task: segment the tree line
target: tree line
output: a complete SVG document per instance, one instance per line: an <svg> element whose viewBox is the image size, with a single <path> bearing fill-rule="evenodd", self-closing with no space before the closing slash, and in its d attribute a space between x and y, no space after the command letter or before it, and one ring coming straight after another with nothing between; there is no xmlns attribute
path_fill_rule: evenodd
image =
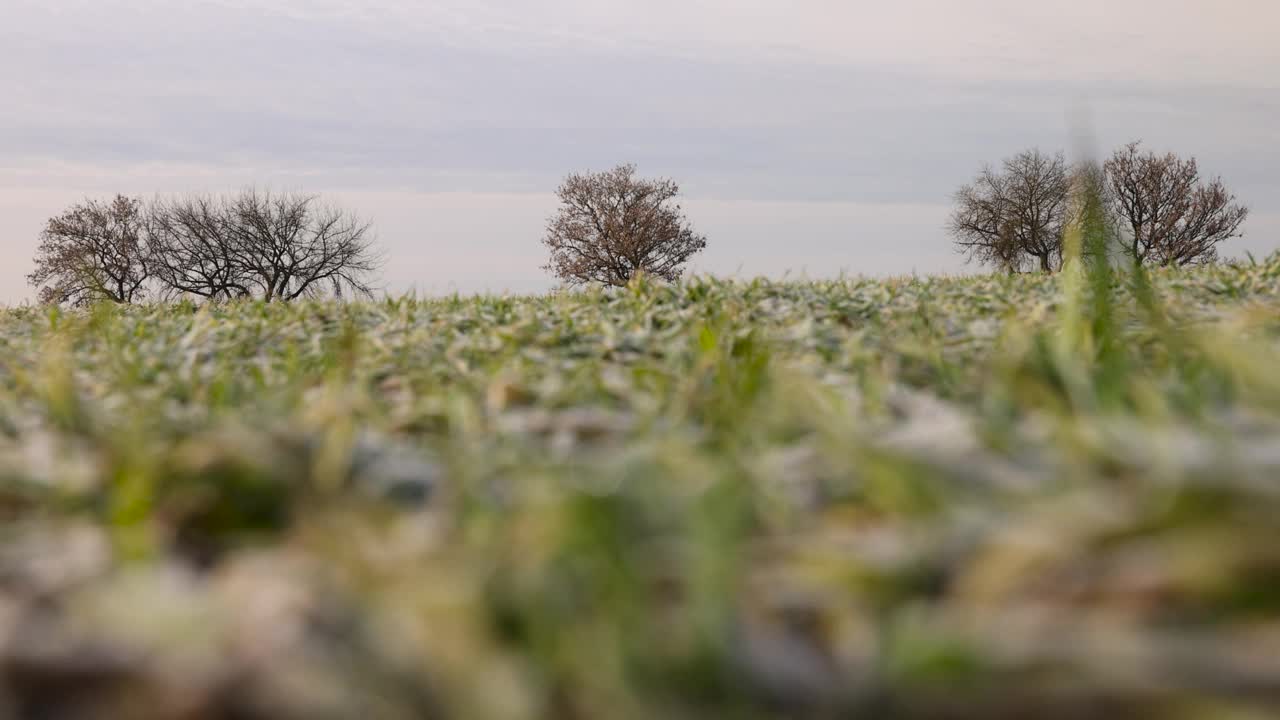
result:
<svg viewBox="0 0 1280 720"><path fill-rule="evenodd" d="M249 190L230 196L196 195L148 203L120 195L109 201L86 200L47 222L36 251L35 270L27 278L38 289L40 302L81 306L103 301L131 303L146 299L201 298L211 300L258 298L269 302L327 295L372 295L370 279L380 263L370 224L352 213L326 205L315 195Z"/></svg>
<svg viewBox="0 0 1280 720"><path fill-rule="evenodd" d="M37 250L34 271L28 278L44 303L85 305L101 301L124 303L192 297L213 301L252 298L273 302L320 296L371 296L373 276L381 264L371 224L352 213L326 204L316 195L248 190L230 196L199 195L149 202L120 195L109 201L86 200L47 222ZM1143 151L1137 142L1120 149L1101 165L1068 165L1064 155L1028 150L1005 160L998 168L987 167L957 191L949 228L957 248L970 260L1007 272L1061 270L1067 233L1089 213L1102 214L1111 233L1110 250L1143 265L1182 266L1216 261L1218 244L1237 235L1248 213L1218 178L1202 179L1196 160ZM680 188L673 180L639 178L632 164L605 171L569 175L556 190L560 205L542 237L551 258L544 268L566 284L625 285L641 275L674 282L689 260L707 246L706 238L694 230L679 203Z"/></svg>
<svg viewBox="0 0 1280 720"><path fill-rule="evenodd" d="M381 262L370 223L351 213L325 204L315 195L250 190L229 196L199 195L149 202L120 195L109 201L87 199L48 221L37 248L34 271L28 277L43 303L82 306L104 301L123 303L191 297L214 301L254 298L271 302L321 296L369 296L373 293L372 277ZM551 257L545 269L571 286L592 283L621 286L642 275L674 282L690 258L706 247L706 238L695 231L678 203L680 188L673 180L639 178L633 165L623 165L609 171L570 175L556 191L562 206L548 224L543 241Z"/></svg>
<svg viewBox="0 0 1280 720"><path fill-rule="evenodd" d="M1063 267L1066 233L1081 218L1085 201L1095 195L1109 230L1111 255L1142 265L1176 267L1217 262L1219 244L1238 235L1249 212L1227 189L1220 178L1202 178L1196 159L1145 151L1137 141L1116 150L1103 164L1068 164L1063 153L1047 154L1033 148L1006 159L998 168L984 167L973 181L956 191L949 229L958 250L970 260L1005 272L1055 272ZM1095 189L1092 194L1078 191L1085 186Z"/></svg>

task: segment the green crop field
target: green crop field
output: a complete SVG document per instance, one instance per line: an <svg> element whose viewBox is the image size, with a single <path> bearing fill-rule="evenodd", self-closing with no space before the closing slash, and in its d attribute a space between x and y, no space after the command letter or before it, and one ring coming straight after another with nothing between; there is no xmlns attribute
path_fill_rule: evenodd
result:
<svg viewBox="0 0 1280 720"><path fill-rule="evenodd" d="M177 718L1062 718L1083 717L1264 718L1280 705L1280 254L1267 260L1191 270L877 280L639 283L620 291L350 303L162 305L63 311L26 307L0 311L0 680L11 703L0 717Z"/></svg>

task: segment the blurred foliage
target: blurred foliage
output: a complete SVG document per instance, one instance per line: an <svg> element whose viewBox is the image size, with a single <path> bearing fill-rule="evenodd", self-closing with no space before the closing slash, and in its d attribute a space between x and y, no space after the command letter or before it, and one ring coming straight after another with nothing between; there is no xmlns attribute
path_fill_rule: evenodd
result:
<svg viewBox="0 0 1280 720"><path fill-rule="evenodd" d="M1280 256L1236 265L1144 273L1071 261L1059 278L1034 275L795 282L692 280L541 297L399 298L363 303L163 305L64 312L28 307L0 311L0 717L149 718L774 718L1271 717L1280 706Z"/></svg>

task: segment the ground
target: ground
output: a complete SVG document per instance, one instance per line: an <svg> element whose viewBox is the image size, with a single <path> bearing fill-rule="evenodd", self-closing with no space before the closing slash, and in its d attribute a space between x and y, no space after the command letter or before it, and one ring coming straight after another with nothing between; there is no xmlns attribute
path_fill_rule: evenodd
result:
<svg viewBox="0 0 1280 720"><path fill-rule="evenodd" d="M1280 705L1280 254L1266 261L1176 271L901 279L747 283L700 279L584 293L351 303L106 306L74 312L24 306L0 312L0 717L113 718L775 718L1266 717Z"/></svg>

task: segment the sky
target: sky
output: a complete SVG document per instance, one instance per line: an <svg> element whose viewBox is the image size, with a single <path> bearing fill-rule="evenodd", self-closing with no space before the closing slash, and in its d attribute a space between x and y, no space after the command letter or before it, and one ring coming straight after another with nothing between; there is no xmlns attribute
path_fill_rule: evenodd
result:
<svg viewBox="0 0 1280 720"><path fill-rule="evenodd" d="M1029 147L1073 153L1103 152L1130 140L1196 157L1207 174L1220 176L1254 213L1226 254L1267 254L1280 246L1280 4L1271 0L771 0L0 0L0 303L21 303L34 295L24 279L46 218L87 197L233 191L249 186L316 192L373 221L387 262L379 282L390 293L540 292L553 287L540 237L556 205L554 189L565 174L634 162L643 174L677 179L692 223L710 243L692 270L730 276L817 277L974 271L954 251L944 229L952 192L983 165Z"/></svg>

